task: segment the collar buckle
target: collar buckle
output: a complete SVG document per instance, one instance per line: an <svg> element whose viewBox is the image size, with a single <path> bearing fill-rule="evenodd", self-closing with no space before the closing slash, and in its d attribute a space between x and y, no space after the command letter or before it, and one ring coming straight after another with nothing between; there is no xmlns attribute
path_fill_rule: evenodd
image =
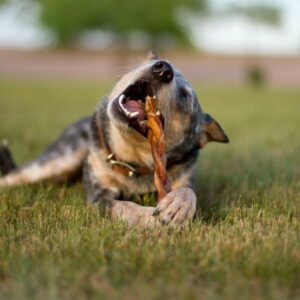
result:
<svg viewBox="0 0 300 300"><path fill-rule="evenodd" d="M128 177L132 177L136 176L137 172L137 170L135 168L128 164L121 161L115 160L114 158L114 154L112 153L110 153L105 161L111 164L113 166L119 166L128 170L127 175Z"/></svg>

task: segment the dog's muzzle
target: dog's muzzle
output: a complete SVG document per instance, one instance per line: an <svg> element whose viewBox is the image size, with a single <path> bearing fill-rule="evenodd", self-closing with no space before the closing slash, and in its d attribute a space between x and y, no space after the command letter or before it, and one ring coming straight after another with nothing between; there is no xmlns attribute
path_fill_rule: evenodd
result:
<svg viewBox="0 0 300 300"><path fill-rule="evenodd" d="M150 68L147 73L126 88L114 101L115 112L121 120L128 122L129 126L145 137L147 136L147 120L145 112L145 100L147 96L157 96L158 91L162 88L162 86L170 84L174 77L174 71L171 65L165 61L159 60L154 63ZM163 124L164 126L164 114L158 111L161 116ZM156 98L160 101L163 101L163 99Z"/></svg>

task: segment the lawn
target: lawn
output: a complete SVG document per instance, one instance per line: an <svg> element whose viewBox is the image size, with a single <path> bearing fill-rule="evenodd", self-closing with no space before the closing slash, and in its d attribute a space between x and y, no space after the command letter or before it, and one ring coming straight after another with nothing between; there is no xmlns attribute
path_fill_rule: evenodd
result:
<svg viewBox="0 0 300 300"><path fill-rule="evenodd" d="M197 216L191 227L178 231L164 228L153 230L137 228L129 229L123 224L105 219L97 208L86 206L81 185L67 186L34 185L0 192L0 299L230 299L300 299L300 291L300 89L253 89L245 87L205 87L196 85L203 109L210 113L221 123L231 140L229 145L210 144L203 151L199 162L197 179L198 209ZM0 81L0 138L7 138L18 162L34 158L65 126L77 118L92 112L100 96L111 89L110 83L28 81Z"/></svg>

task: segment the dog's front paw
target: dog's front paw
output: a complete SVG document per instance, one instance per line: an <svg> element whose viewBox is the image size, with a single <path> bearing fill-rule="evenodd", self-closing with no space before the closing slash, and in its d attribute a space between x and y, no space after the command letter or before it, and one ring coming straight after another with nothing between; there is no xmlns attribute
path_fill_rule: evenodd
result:
<svg viewBox="0 0 300 300"><path fill-rule="evenodd" d="M160 220L162 224L183 225L187 221L192 220L195 214L196 210L196 196L193 190L189 188L180 188L174 191L173 191L168 194L160 201L155 210L153 214L155 216Z"/></svg>
<svg viewBox="0 0 300 300"><path fill-rule="evenodd" d="M140 225L144 226L149 227L153 226L156 222L156 220L153 215L153 213L155 209L154 207L145 206L141 206L129 201L122 201L114 200L110 209L110 211L112 218L118 219L122 219L126 223L131 226L132 225Z"/></svg>

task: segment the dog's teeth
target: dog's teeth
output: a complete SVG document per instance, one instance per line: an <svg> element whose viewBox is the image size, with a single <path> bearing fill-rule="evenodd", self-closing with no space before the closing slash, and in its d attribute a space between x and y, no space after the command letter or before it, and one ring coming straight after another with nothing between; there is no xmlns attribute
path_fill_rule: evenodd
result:
<svg viewBox="0 0 300 300"><path fill-rule="evenodd" d="M123 106L122 102L124 98L124 94L122 94L118 99L119 104L122 108Z"/></svg>
<svg viewBox="0 0 300 300"><path fill-rule="evenodd" d="M124 106L122 102L124 98L124 94L123 94L119 97L118 101L120 106L124 112L128 117L130 117L130 113L131 115L130 111L127 110Z"/></svg>
<svg viewBox="0 0 300 300"><path fill-rule="evenodd" d="M132 118L138 116L139 112L134 112L130 113L130 118Z"/></svg>
<svg viewBox="0 0 300 300"><path fill-rule="evenodd" d="M121 105L120 105L122 109L127 116L130 116L130 111L127 110L123 105L122 103Z"/></svg>
<svg viewBox="0 0 300 300"><path fill-rule="evenodd" d="M157 110L156 113L157 116L160 116L161 114L159 110Z"/></svg>

